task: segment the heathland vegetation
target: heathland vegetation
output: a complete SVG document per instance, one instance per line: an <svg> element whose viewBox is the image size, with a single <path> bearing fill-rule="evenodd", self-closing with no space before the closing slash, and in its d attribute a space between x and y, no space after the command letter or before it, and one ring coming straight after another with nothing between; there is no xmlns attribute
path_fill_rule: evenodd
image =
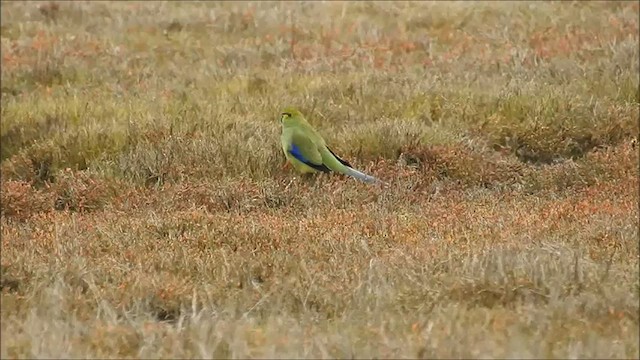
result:
<svg viewBox="0 0 640 360"><path fill-rule="evenodd" d="M78 357L393 358L486 357L639 358L638 146L639 88L638 2L1 2L2 89L1 108L1 357L6 358ZM298 106L336 152L362 170L388 182L388 187L366 185L346 177L322 175L310 182L286 166L279 145L279 110L286 105Z"/></svg>

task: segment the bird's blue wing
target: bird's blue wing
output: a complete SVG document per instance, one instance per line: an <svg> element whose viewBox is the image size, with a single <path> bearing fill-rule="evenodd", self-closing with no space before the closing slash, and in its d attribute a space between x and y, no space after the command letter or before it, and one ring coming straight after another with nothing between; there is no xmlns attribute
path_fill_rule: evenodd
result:
<svg viewBox="0 0 640 360"><path fill-rule="evenodd" d="M329 172L332 171L323 164L315 164L310 161L306 159L301 150L296 144L292 143L288 151L293 157L306 165L319 171L325 172Z"/></svg>

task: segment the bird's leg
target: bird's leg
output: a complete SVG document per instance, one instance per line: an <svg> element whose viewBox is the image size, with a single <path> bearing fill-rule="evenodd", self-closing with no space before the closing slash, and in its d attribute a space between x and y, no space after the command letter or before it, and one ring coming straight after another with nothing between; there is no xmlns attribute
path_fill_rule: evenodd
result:
<svg viewBox="0 0 640 360"><path fill-rule="evenodd" d="M315 176L314 175L316 174L310 173L305 173L301 175L301 180L302 178L305 182L309 182L313 180Z"/></svg>
<svg viewBox="0 0 640 360"><path fill-rule="evenodd" d="M325 185L325 183L330 183L335 175L335 173L318 173L315 179L315 181L314 185L317 187L321 187Z"/></svg>
<svg viewBox="0 0 640 360"><path fill-rule="evenodd" d="M315 186L317 182L317 174L313 173L305 173L300 176L300 177L303 183L307 185L308 186Z"/></svg>

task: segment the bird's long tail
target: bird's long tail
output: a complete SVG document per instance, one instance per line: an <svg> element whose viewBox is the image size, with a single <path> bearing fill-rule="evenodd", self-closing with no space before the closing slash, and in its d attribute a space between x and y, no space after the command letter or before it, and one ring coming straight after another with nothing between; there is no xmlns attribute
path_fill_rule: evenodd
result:
<svg viewBox="0 0 640 360"><path fill-rule="evenodd" d="M353 177L362 181L366 183L379 183L382 182L378 179L372 176L366 174L347 166L345 166L345 174Z"/></svg>

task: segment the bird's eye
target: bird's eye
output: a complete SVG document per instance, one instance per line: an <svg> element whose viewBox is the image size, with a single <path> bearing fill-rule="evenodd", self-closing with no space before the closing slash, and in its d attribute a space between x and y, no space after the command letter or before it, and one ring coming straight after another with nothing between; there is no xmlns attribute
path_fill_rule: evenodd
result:
<svg viewBox="0 0 640 360"><path fill-rule="evenodd" d="M290 117L291 117L291 114L289 113L282 113L281 116L280 121L281 119L281 123L285 118Z"/></svg>

